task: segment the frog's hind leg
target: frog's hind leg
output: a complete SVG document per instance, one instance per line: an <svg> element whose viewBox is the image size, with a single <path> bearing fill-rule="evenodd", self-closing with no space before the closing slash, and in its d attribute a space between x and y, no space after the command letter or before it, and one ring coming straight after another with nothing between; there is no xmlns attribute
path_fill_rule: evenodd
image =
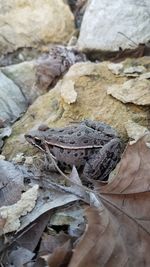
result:
<svg viewBox="0 0 150 267"><path fill-rule="evenodd" d="M119 161L121 156L122 148L121 140L119 138L115 138L107 143L104 147L100 149L95 151L86 163L83 170L83 176L88 179L101 180L106 180L111 171L116 167L116 165Z"/></svg>
<svg viewBox="0 0 150 267"><path fill-rule="evenodd" d="M97 121L87 120L85 120L81 123L94 130L95 130L100 133L104 134L105 137L106 135L109 139L110 140L118 137L118 133L117 132L114 128L107 124L103 122Z"/></svg>

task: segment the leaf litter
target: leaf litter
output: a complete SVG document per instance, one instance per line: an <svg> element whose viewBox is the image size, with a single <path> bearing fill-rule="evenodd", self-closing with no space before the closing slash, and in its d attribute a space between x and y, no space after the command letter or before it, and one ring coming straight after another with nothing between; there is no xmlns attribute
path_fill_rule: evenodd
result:
<svg viewBox="0 0 150 267"><path fill-rule="evenodd" d="M42 185L42 181L36 180L36 183L40 183L39 195L34 210L30 213L22 218L21 222L23 226L11 240L11 246L8 246L1 250L2 263L5 264L9 261L6 255L6 250L8 255L17 248L12 245L17 244L20 248L24 247L25 241L28 237L33 226L35 233L38 237L36 243L36 245L39 241L38 249L35 245L31 249L32 239L25 248L36 255L31 258L26 266L61 266L76 267L119 266L149 266L150 260L149 248L150 242L150 209L149 205L150 191L150 149L149 147L150 135L146 134L134 143L127 145L119 164L118 171L114 178L104 184L100 182L95 184L93 189L89 189L82 185L75 167L72 173L71 181L68 187L68 180L66 185L58 185L49 178L49 189L47 189L47 201L41 202L40 194L44 191L43 196L46 191ZM36 225L40 219L45 214L51 215L63 206L71 205L78 205L85 209L85 227L82 235L75 238L68 230L61 227L57 230L51 225L49 216L47 216L43 227L38 235L38 228L36 229ZM62 233L68 236L62 244L58 242ZM17 242L23 237L24 242ZM52 226L54 233L49 232ZM53 242L53 249L49 248ZM43 251L43 246L48 248ZM6 223L1 222L2 227ZM80 193L76 194L77 189ZM39 200L39 206L37 207Z"/></svg>

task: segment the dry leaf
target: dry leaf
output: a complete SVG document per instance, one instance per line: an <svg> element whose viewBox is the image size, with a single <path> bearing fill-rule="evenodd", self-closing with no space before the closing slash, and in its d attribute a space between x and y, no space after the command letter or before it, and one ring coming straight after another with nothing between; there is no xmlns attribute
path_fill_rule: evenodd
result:
<svg viewBox="0 0 150 267"><path fill-rule="evenodd" d="M55 236L45 235L43 237L40 249L40 254L42 254L41 256L48 264L48 266L53 267L57 267L66 266L67 262L68 264L70 257L72 253L72 249L69 236L61 232L59 234ZM62 264L66 264L64 265Z"/></svg>
<svg viewBox="0 0 150 267"><path fill-rule="evenodd" d="M50 194L52 195L52 199L46 200L45 200L43 195L41 193L41 195L38 199L35 207L33 211L29 213L25 216L23 217L21 222L21 226L19 229L20 232L22 230L31 223L33 222L40 216L46 212L49 211L49 212L55 208L61 207L68 204L78 200L79 198L79 197L72 194L62 193L61 191L56 193L56 189L53 191L51 188Z"/></svg>
<svg viewBox="0 0 150 267"><path fill-rule="evenodd" d="M21 236L19 232L18 234L17 241L17 245L18 243L20 247L23 247L33 252L36 248L41 237L43 233L43 232L47 225L50 217L51 216L51 212L49 211L43 214L38 218L34 221L32 225L30 224L21 234Z"/></svg>
<svg viewBox="0 0 150 267"><path fill-rule="evenodd" d="M18 248L14 250L10 253L9 258L10 266L20 267L25 266L25 264L29 262L35 255L35 253L33 253L30 251L22 247L18 247Z"/></svg>
<svg viewBox="0 0 150 267"><path fill-rule="evenodd" d="M48 255L47 258L47 262L49 267L56 267L67 266L69 261L72 254L72 252L70 240L68 240L62 247L56 248L52 255Z"/></svg>
<svg viewBox="0 0 150 267"><path fill-rule="evenodd" d="M104 267L121 267L119 266L134 267L148 267L150 263L150 255L149 251L150 241L150 207L149 203L150 195L150 149L146 144L150 136L148 135L142 138L135 143L128 146L123 155L118 173L114 180L105 186L100 186L98 190L99 194L99 207L87 207L86 214L88 221L88 226L81 240L76 247L72 258L69 267Z"/></svg>

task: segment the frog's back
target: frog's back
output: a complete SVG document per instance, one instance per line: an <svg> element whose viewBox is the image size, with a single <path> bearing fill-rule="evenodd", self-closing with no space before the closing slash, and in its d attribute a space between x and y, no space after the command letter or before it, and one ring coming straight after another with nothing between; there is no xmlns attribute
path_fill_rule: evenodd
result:
<svg viewBox="0 0 150 267"><path fill-rule="evenodd" d="M93 128L89 127L83 123L81 123L81 124L69 126L64 128L52 129L51 128L47 130L45 134L47 137L46 139L48 143L53 145L60 146L65 148L69 148L73 149L73 148L77 149L78 147L82 148L91 147L100 147L104 145L109 142L109 141L115 137L118 137L117 133L109 126L103 123L99 123L102 129L96 130Z"/></svg>

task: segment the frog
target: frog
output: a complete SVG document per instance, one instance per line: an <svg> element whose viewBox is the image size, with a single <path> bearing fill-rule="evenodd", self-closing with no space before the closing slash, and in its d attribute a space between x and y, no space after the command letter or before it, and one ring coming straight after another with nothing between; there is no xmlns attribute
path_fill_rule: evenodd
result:
<svg viewBox="0 0 150 267"><path fill-rule="evenodd" d="M110 173L116 166L120 159L121 158L123 143L116 130L111 126L103 122L90 120L88 119L80 122L63 127L57 128L44 127L40 127L36 130L29 131L29 133L25 134L25 137L28 142L36 147L42 151L42 152L47 153L47 147L51 154L55 159L59 167L63 169L70 168L74 166L81 172L83 177L89 180L98 180L103 181L107 180Z"/></svg>

